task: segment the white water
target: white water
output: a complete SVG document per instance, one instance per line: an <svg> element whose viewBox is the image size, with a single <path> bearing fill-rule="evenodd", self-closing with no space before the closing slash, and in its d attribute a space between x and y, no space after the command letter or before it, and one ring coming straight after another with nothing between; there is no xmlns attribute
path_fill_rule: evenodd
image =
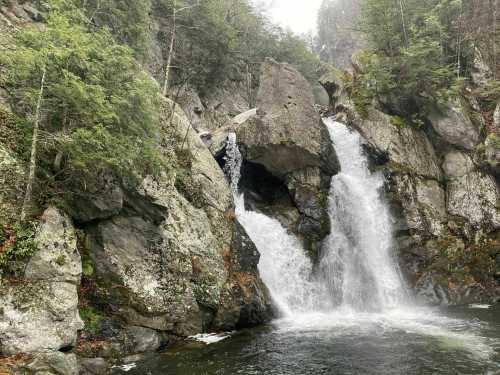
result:
<svg viewBox="0 0 500 375"><path fill-rule="evenodd" d="M432 337L444 346L453 345L469 352L472 356L487 360L495 351L480 333L482 324L449 318L428 307L417 307L411 302L392 254L393 242L389 209L382 198L381 190L384 182L381 175L369 171L366 158L363 153L361 137L342 124L325 119L343 171L332 179L329 204L332 224L332 233L324 242L319 268L316 273L299 240L292 235L276 220L259 213L246 210L243 195L238 194L237 188L241 164L241 156L236 146L236 136L229 137L226 173L230 176L235 197L237 217L261 253L259 271L283 317L275 323L278 330L287 332L292 331L299 335L315 335L319 332L331 331L335 335L382 335L401 332L415 335Z"/></svg>
<svg viewBox="0 0 500 375"><path fill-rule="evenodd" d="M371 173L368 168L368 161L362 150L362 140L359 134L351 131L345 126L325 118L341 167L341 172L332 178L329 200L329 213L332 225L332 232L325 242L320 267L320 275L330 291L332 300L339 306L349 307L356 311L376 311L400 306L405 302L406 293L398 267L392 256L393 240L391 218L387 204L382 200L383 177L377 173Z"/></svg>

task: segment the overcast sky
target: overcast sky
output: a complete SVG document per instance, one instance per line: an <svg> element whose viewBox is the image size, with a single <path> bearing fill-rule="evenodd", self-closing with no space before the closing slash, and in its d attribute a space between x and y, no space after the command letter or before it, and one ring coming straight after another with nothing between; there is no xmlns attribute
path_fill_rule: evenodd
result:
<svg viewBox="0 0 500 375"><path fill-rule="evenodd" d="M264 4L269 8L268 12L272 19L283 26L287 26L297 33L305 33L309 31L316 31L316 26L317 12L322 0L255 0L255 2Z"/></svg>

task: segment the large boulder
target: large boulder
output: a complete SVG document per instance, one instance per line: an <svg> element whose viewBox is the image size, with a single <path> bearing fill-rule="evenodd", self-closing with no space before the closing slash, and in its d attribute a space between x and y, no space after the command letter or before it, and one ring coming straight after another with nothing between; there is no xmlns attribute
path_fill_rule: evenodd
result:
<svg viewBox="0 0 500 375"><path fill-rule="evenodd" d="M306 247L316 252L319 243L328 233L328 216L325 202L331 178L339 169L339 164L326 127L315 110L313 93L310 85L300 73L288 64L280 64L268 58L261 68L260 86L257 98L257 114L235 128L239 145L245 161L263 166L267 172L279 179L286 187L301 215L296 227L291 229L300 234L305 240Z"/></svg>
<svg viewBox="0 0 500 375"><path fill-rule="evenodd" d="M0 352L7 355L21 353L52 351L70 347L76 343L77 331L84 327L78 312L78 297L77 290L82 270L81 260L76 247L76 239L74 227L68 217L55 208L50 208L45 211L35 238L36 252L27 265L25 279L18 283L6 283L0 287L0 302L1 306L0 321Z"/></svg>
<svg viewBox="0 0 500 375"><path fill-rule="evenodd" d="M471 120L460 103L457 101L450 103L445 113L434 112L429 117L433 128L440 137L445 141L450 144L466 150L471 150L480 143L480 132L478 128Z"/></svg>

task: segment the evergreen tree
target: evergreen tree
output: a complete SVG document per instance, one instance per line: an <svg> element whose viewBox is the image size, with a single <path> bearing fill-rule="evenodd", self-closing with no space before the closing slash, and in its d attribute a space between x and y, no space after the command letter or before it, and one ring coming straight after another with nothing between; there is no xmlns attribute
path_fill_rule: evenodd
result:
<svg viewBox="0 0 500 375"><path fill-rule="evenodd" d="M54 0L44 28L24 28L17 33L12 44L0 57L0 63L6 74L2 78L4 87L9 90L16 112L29 116L33 114L34 131L33 144L42 146L40 162L44 169L39 175L53 183L57 178L61 183L83 181L96 175L103 170L111 170L133 182L138 174L151 172L161 167L156 149L158 140L158 87L137 64L130 48L116 43L111 34L105 29L91 31L85 14L68 2ZM40 135L42 139L37 139L37 127L41 128ZM61 160L65 160L61 171Z"/></svg>

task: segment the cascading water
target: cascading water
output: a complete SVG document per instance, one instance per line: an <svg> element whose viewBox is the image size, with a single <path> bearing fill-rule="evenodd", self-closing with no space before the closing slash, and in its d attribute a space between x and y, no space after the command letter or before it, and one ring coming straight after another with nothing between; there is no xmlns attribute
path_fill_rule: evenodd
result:
<svg viewBox="0 0 500 375"><path fill-rule="evenodd" d="M325 288L312 279L313 266L310 260L306 255L298 239L291 235L287 231L277 220L256 212L246 210L243 195L238 193L238 184L242 159L236 143L236 136L233 132L228 137L226 144L226 154L225 173L229 177L235 198L237 217L261 253L261 258L259 264L259 272L270 291L275 303L284 315L291 315L302 312L307 312L319 309L325 304L325 299L318 296L325 295Z"/></svg>
<svg viewBox="0 0 500 375"><path fill-rule="evenodd" d="M362 149L362 140L359 134L349 130L346 126L329 119L323 119L328 128L341 166L341 172L332 179L329 201L329 210L332 226L332 232L325 242L320 267L320 281L325 282L335 304L358 311L375 311L400 306L405 299L406 294L398 267L391 255L393 244L391 218L387 204L382 200L381 191L384 183L383 178L379 173L371 173L368 168L368 163Z"/></svg>
<svg viewBox="0 0 500 375"><path fill-rule="evenodd" d="M230 176L236 203L236 211L238 218L262 254L259 269L262 278L270 290L275 302L286 316L306 312L330 311L337 307L349 308L355 311L377 311L398 306L404 301L406 293L396 264L391 257L392 242L391 221L387 206L382 200L380 191L383 186L383 178L378 174L373 174L368 170L367 160L362 151L361 137L356 133L350 131L344 125L325 118L343 171L332 179L329 203L332 226L332 234L325 240L318 273L314 273L312 264L298 240L292 235L276 220L259 213L245 210L244 197L236 192L240 175L241 159L236 143L236 137L233 133L228 137L227 148L226 174Z"/></svg>
<svg viewBox="0 0 500 375"><path fill-rule="evenodd" d="M242 161L234 133L228 137L224 170L230 179L235 198L238 219L261 252L259 267L261 276L283 316L272 323L272 328L239 335L233 340L224 340L209 349L180 351L176 349L175 355L156 355L129 373L135 375L177 373L198 375L211 374L365 374L376 375L427 374L499 374L500 368L500 314L485 309L483 314L462 310L461 314L465 319L447 316L437 310L408 303L404 286L399 275L398 267L391 257L392 240L389 213L380 193L383 182L382 176L370 173L361 148L361 137L341 124L326 119L343 171L333 178L330 197L330 213L332 221L332 233L325 241L319 267L314 268L297 238L287 232L278 221L256 212L245 210L244 198L237 191ZM479 320L476 316L481 316L494 324ZM212 341L220 336L204 335ZM452 309L449 314L457 316Z"/></svg>

